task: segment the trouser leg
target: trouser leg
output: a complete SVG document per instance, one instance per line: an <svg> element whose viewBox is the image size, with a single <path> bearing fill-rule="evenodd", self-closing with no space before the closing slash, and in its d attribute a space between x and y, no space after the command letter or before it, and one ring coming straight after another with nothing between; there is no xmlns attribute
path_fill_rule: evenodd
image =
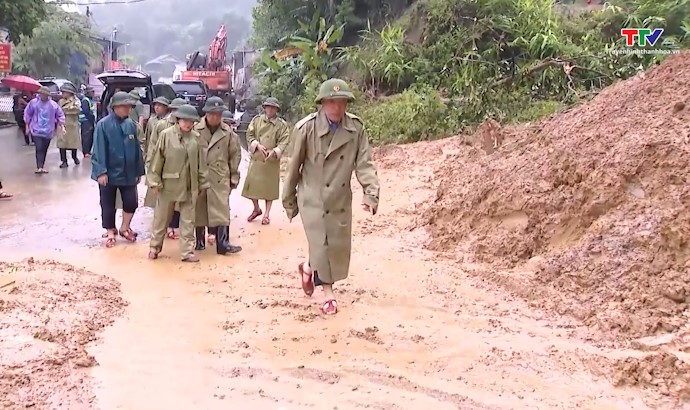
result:
<svg viewBox="0 0 690 410"><path fill-rule="evenodd" d="M178 229L180 226L180 212L178 211L173 211L173 213L168 226L169 228Z"/></svg>
<svg viewBox="0 0 690 410"><path fill-rule="evenodd" d="M206 227L196 227L195 230L195 239L196 237L195 246L195 250L202 251L200 250L205 250L205 246L206 242L205 240L206 232Z"/></svg>
<svg viewBox="0 0 690 410"><path fill-rule="evenodd" d="M71 156L76 165L79 165L80 161L79 161L77 153L77 149L71 149Z"/></svg>
<svg viewBox="0 0 690 410"><path fill-rule="evenodd" d="M174 210L175 203L171 202L159 197L156 205L154 209L154 216L152 225L150 245L150 250L157 254L161 252L164 240L167 230L168 222L170 219Z"/></svg>
<svg viewBox="0 0 690 410"><path fill-rule="evenodd" d="M66 163L67 161L67 150L62 148L59 149L60 159L62 163Z"/></svg>
<svg viewBox="0 0 690 410"><path fill-rule="evenodd" d="M179 242L181 257L183 260L195 255L194 254L195 240L195 227L194 223L195 219L195 207L191 200L179 203L180 225L180 238Z"/></svg>
<svg viewBox="0 0 690 410"><path fill-rule="evenodd" d="M117 187L105 185L107 186L99 186L100 194L100 203L102 215L102 227L107 230L111 230L115 229L115 214L116 216L115 200L117 191Z"/></svg>
<svg viewBox="0 0 690 410"><path fill-rule="evenodd" d="M34 140L35 144L36 160L37 168L44 168L47 153L50 143L50 139L38 137Z"/></svg>
<svg viewBox="0 0 690 410"><path fill-rule="evenodd" d="M94 127L90 124L84 123L81 129L82 151L84 155L90 154L91 152L93 141L93 135Z"/></svg>

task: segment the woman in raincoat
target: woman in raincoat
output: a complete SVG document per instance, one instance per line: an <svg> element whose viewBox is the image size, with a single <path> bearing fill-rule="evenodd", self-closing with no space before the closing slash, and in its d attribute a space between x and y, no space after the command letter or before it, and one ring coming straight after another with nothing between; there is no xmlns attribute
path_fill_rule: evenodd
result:
<svg viewBox="0 0 690 410"><path fill-rule="evenodd" d="M56 144L59 149L61 161L60 168L68 168L67 157L67 150L71 150L71 156L76 166L80 164L77 154L77 150L81 147L81 134L79 118L81 111L81 102L77 96L77 89L72 83L66 82L60 89L62 93L62 97L58 103L65 115L65 132L59 132L56 140Z"/></svg>
<svg viewBox="0 0 690 410"><path fill-rule="evenodd" d="M209 187L206 177L206 163L205 154L198 141L200 135L192 129L199 118L195 107L185 104L178 109L174 114L178 121L176 126L165 129L160 135L159 140L154 149L147 175L147 185L159 196L154 212L154 219L148 259L156 260L162 249L168 225L176 206L179 207L181 236L179 242L182 262L200 262L194 251L195 206L199 195Z"/></svg>
<svg viewBox="0 0 690 410"><path fill-rule="evenodd" d="M263 104L264 113L253 118L248 127L246 134L251 157L246 179L243 187L242 196L251 200L253 204L253 211L246 220L250 223L262 214L259 204L259 200L265 200L266 212L262 220L262 225L268 225L270 221L270 214L272 201L279 199L280 171L280 160L289 142L289 127L286 121L276 115L280 109L279 101L272 97L268 97Z"/></svg>

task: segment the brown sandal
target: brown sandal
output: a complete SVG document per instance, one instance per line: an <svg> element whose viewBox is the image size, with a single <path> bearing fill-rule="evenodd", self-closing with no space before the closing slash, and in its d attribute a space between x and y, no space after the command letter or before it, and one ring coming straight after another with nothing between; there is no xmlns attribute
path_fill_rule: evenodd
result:
<svg viewBox="0 0 690 410"><path fill-rule="evenodd" d="M130 229L125 229L127 230L121 230L119 231L119 235L124 238L128 241L131 242L135 242L137 238L137 234Z"/></svg>
<svg viewBox="0 0 690 410"><path fill-rule="evenodd" d="M304 270L304 261L298 265L298 270L300 274L301 278L302 289L307 296L312 296L315 288L312 274L307 274ZM308 277L308 279L304 279Z"/></svg>
<svg viewBox="0 0 690 410"><path fill-rule="evenodd" d="M155 251L150 251L148 254L148 259L150 260L154 260L158 259L158 253L154 252Z"/></svg>
<svg viewBox="0 0 690 410"><path fill-rule="evenodd" d="M193 254L193 255L190 256L186 258L183 258L182 261L185 262L195 263L200 261L199 257Z"/></svg>
<svg viewBox="0 0 690 410"><path fill-rule="evenodd" d="M175 233L174 229L167 231L167 238L173 240L177 240L181 237Z"/></svg>
<svg viewBox="0 0 690 410"><path fill-rule="evenodd" d="M106 239L105 244L106 248L111 248L115 246L116 242L116 238L114 237L108 237L106 234Z"/></svg>
<svg viewBox="0 0 690 410"><path fill-rule="evenodd" d="M269 225L270 223L270 218L267 216L265 216L262 220L261 224L264 225Z"/></svg>
<svg viewBox="0 0 690 410"><path fill-rule="evenodd" d="M0 200L8 200L13 198L13 195L9 193L2 191L0 191Z"/></svg>
<svg viewBox="0 0 690 410"><path fill-rule="evenodd" d="M262 211L259 210L259 211L254 210L247 219L248 222L252 222L253 221L258 217L262 215Z"/></svg>

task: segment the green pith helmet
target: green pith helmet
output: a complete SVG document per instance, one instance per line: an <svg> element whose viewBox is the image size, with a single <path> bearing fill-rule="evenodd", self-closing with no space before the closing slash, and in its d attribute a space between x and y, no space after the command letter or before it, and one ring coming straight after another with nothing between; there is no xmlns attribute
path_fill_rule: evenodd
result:
<svg viewBox="0 0 690 410"><path fill-rule="evenodd" d="M219 97L215 96L208 99L203 107L203 111L207 113L212 112L222 112L228 109L227 108L224 103L224 101Z"/></svg>
<svg viewBox="0 0 690 410"><path fill-rule="evenodd" d="M38 90L38 93L44 95L50 95L50 90L49 88L45 86L41 86Z"/></svg>
<svg viewBox="0 0 690 410"><path fill-rule="evenodd" d="M181 98L176 98L174 99L173 99L169 106L169 108L173 109L177 109L186 104L186 100Z"/></svg>
<svg viewBox="0 0 690 410"><path fill-rule="evenodd" d="M170 105L170 101L166 98L161 96L154 99L153 102L155 104L160 104L167 107Z"/></svg>
<svg viewBox="0 0 690 410"><path fill-rule="evenodd" d="M277 108L279 111L281 108L279 102L276 98L272 97L268 97L262 104L263 107L270 106Z"/></svg>
<svg viewBox="0 0 690 410"><path fill-rule="evenodd" d="M129 94L131 98L132 98L138 101L139 100L141 99L141 96L137 90L131 90Z"/></svg>
<svg viewBox="0 0 690 410"><path fill-rule="evenodd" d="M72 94L75 95L77 94L77 90L75 86L71 83L70 82L66 82L60 87L60 91L63 92L67 92Z"/></svg>
<svg viewBox="0 0 690 410"><path fill-rule="evenodd" d="M180 106L177 110L173 115L178 119L185 119L189 120L198 121L199 117L197 110L194 106L187 104L183 104L185 105Z"/></svg>
<svg viewBox="0 0 690 410"><path fill-rule="evenodd" d="M232 112L228 110L224 110L226 111L223 111L222 116L223 121L229 121L234 122L234 116Z"/></svg>
<svg viewBox="0 0 690 410"><path fill-rule="evenodd" d="M125 92L118 91L113 96L111 100L111 107L123 106L127 105L132 106L136 105L136 101L132 97L131 95Z"/></svg>
<svg viewBox="0 0 690 410"><path fill-rule="evenodd" d="M325 99L346 99L350 102L354 101L354 96L348 84L342 79L333 78L325 81L321 84L315 103L319 104Z"/></svg>

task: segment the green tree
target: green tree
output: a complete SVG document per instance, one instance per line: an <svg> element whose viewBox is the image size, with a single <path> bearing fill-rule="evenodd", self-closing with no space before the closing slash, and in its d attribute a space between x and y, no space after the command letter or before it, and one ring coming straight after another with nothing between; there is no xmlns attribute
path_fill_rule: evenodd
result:
<svg viewBox="0 0 690 410"><path fill-rule="evenodd" d="M46 18L47 12L47 6L45 0L0 0L0 27L4 27L9 33L9 40L15 44L19 43L21 36L26 36L31 34L34 29Z"/></svg>
<svg viewBox="0 0 690 410"><path fill-rule="evenodd" d="M13 61L13 71L22 72L37 77L41 77L50 75L66 77L74 67L70 67L73 56L80 54L88 58L100 54L101 47L92 39L96 35L91 29L87 18L77 13L69 13L58 7L49 4L49 19L42 22L32 31L30 36L24 35L20 37L19 45L15 49L15 57Z"/></svg>

